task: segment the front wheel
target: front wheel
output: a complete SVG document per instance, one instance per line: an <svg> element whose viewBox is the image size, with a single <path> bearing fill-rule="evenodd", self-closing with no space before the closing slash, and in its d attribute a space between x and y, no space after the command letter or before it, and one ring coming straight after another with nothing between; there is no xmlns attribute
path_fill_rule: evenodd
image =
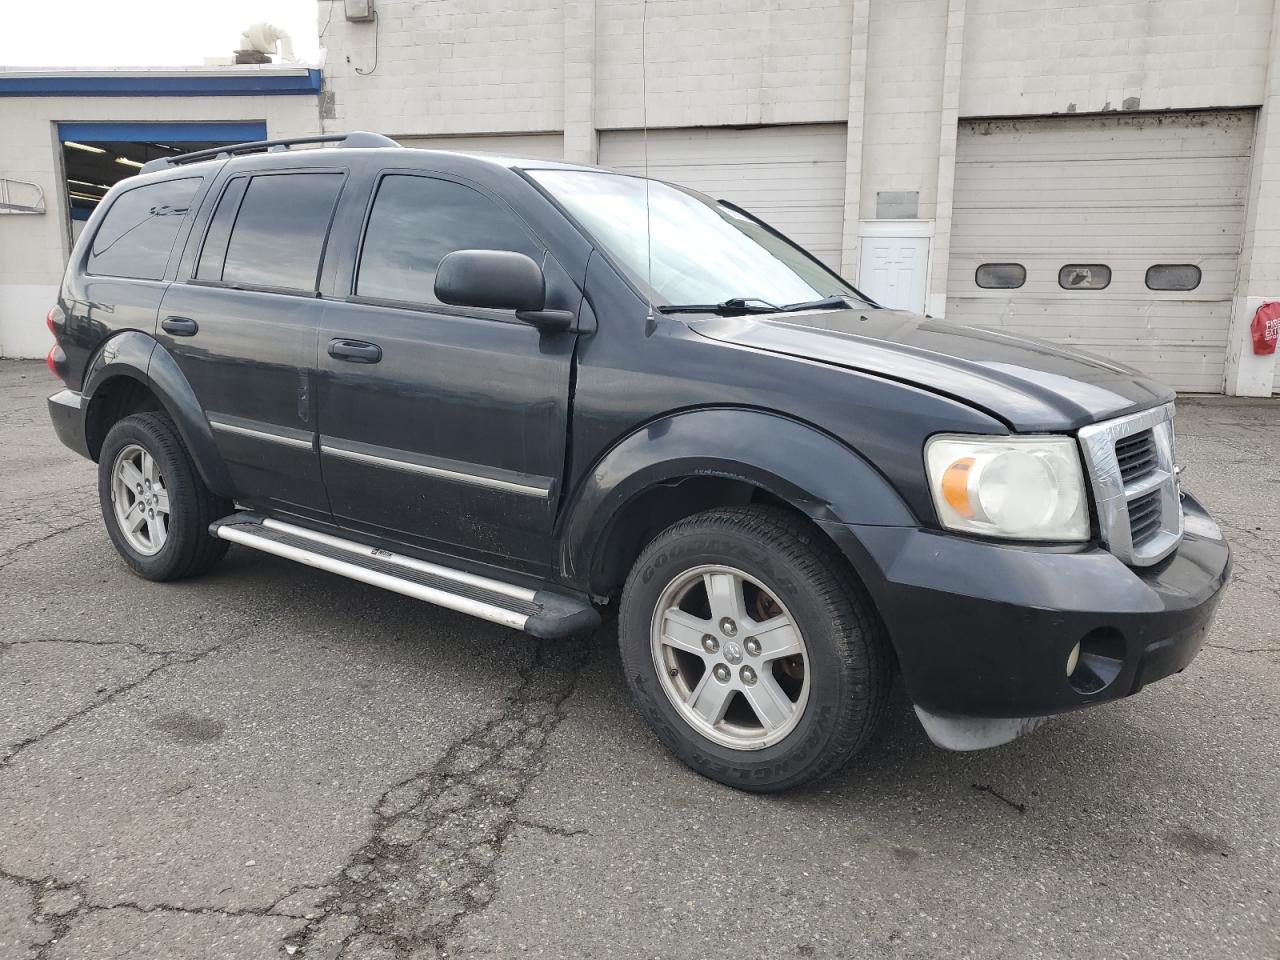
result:
<svg viewBox="0 0 1280 960"><path fill-rule="evenodd" d="M624 588L618 628L621 654L632 693L655 734L681 759L699 773L736 787L757 791L780 791L828 774L843 765L868 740L880 719L891 681L889 649L882 628L864 592L833 547L800 519L775 508L748 507L709 511L674 524L651 542L638 559Z"/></svg>
<svg viewBox="0 0 1280 960"><path fill-rule="evenodd" d="M99 456L99 494L105 525L116 550L135 573L149 580L167 581L200 575L226 554L228 543L209 535L209 524L232 511L232 503L208 491L171 419L164 414L147 412L125 417L112 426L105 439Z"/></svg>

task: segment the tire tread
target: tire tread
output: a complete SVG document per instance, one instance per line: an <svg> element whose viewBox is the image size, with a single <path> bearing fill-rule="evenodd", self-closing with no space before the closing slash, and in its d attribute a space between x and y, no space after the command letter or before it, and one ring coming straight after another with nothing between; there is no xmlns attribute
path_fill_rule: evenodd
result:
<svg viewBox="0 0 1280 960"><path fill-rule="evenodd" d="M823 778L841 768L869 742L883 721L892 684L893 659L888 637L867 591L832 543L806 519L782 508L766 505L716 508L678 521L658 535L642 552L624 588L619 620L622 625L631 621L634 598L633 582L651 550L660 550L665 543L689 535L715 533L749 538L779 556L802 574L832 618L832 634L845 678L852 683L849 697L854 709L842 712L832 742L836 746L800 775L775 784L752 786L753 790L771 791L789 789L807 781Z"/></svg>

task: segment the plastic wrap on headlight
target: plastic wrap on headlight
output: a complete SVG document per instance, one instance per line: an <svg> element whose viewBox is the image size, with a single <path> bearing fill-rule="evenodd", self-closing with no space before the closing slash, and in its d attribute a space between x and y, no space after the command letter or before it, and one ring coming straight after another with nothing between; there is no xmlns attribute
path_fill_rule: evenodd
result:
<svg viewBox="0 0 1280 960"><path fill-rule="evenodd" d="M1052 541L1083 541L1089 538L1088 502L1076 441L1070 437L1011 437L993 438L939 434L926 443L925 458L932 495L942 524L947 528L996 537Z"/></svg>

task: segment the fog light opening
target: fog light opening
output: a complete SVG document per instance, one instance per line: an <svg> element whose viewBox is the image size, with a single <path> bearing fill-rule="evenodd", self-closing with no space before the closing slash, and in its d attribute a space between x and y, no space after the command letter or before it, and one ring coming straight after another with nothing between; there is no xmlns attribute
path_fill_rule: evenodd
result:
<svg viewBox="0 0 1280 960"><path fill-rule="evenodd" d="M1098 628L1085 635L1073 649L1067 660L1067 681L1079 694L1090 695L1096 694L1110 687L1123 670L1126 656L1125 640L1120 632L1112 628Z"/></svg>
<svg viewBox="0 0 1280 960"><path fill-rule="evenodd" d="M1069 678L1076 672L1079 662L1081 651L1081 643L1077 642L1073 647L1068 656L1066 664L1066 674Z"/></svg>

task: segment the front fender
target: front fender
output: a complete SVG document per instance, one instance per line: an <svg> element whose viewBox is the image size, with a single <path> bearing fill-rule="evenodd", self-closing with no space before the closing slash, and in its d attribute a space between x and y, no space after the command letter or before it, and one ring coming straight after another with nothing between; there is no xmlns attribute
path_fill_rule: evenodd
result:
<svg viewBox="0 0 1280 960"><path fill-rule="evenodd" d="M170 354L151 335L131 330L119 334L108 340L93 358L85 374L82 393L89 411L104 384L119 377L128 377L147 386L173 421L206 486L216 494L230 498L235 494L231 478L216 446L211 428L191 386Z"/></svg>
<svg viewBox="0 0 1280 960"><path fill-rule="evenodd" d="M585 580L593 568L595 550L613 521L629 501L657 484L690 477L715 476L744 481L763 489L803 511L815 521L873 525L914 526L918 522L887 480L856 452L828 434L808 424L782 416L748 408L706 408L676 413L649 423L622 439L597 461L575 495L563 522L561 562L564 574L572 580Z"/></svg>

